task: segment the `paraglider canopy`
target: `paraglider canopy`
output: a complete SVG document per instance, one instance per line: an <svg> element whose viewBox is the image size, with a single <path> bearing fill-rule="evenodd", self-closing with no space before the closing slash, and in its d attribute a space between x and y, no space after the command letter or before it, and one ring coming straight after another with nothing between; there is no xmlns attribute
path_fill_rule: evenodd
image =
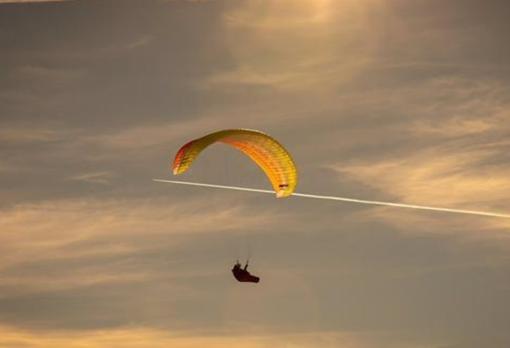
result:
<svg viewBox="0 0 510 348"><path fill-rule="evenodd" d="M176 154L173 164L173 173L176 175L186 172L193 162L204 149L210 145L217 142L227 144L241 151L253 160L265 173L272 185L277 197L285 197L291 195L297 184L297 171L294 162L289 153L278 141L266 134L259 131L246 129L231 129L215 132L189 142L182 146Z"/></svg>

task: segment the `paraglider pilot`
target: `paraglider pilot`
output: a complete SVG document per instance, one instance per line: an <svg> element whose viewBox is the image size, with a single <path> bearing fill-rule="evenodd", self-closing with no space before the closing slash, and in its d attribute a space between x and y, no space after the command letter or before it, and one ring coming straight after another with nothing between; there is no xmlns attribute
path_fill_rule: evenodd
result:
<svg viewBox="0 0 510 348"><path fill-rule="evenodd" d="M260 278L250 274L247 270L248 265L247 261L244 267L245 268L241 268L241 264L237 260L236 263L232 269L232 272L235 278L240 282L249 282L258 283L260 279Z"/></svg>

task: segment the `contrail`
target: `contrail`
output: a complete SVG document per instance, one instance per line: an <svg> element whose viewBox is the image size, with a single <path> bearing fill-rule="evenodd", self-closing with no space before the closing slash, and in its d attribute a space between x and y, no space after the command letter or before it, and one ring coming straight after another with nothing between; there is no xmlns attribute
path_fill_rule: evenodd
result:
<svg viewBox="0 0 510 348"><path fill-rule="evenodd" d="M298 193L293 193L292 196L316 199L340 201L347 202L372 205L390 206L394 207L427 210L452 213L475 215L505 218L510 218L510 214L480 211L447 208L409 204L378 201L366 200L333 196ZM243 191L274 194L276 193L272 190L267 190L243 187L219 185L211 184L190 182L159 179L153 179L153 181L158 182L204 187L224 189Z"/></svg>

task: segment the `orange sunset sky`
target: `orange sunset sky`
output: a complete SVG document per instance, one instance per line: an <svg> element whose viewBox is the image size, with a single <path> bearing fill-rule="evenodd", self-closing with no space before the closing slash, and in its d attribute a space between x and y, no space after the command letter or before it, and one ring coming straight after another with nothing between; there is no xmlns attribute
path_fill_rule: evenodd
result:
<svg viewBox="0 0 510 348"><path fill-rule="evenodd" d="M175 152L186 142L218 129L254 128L275 136L292 153L299 172L298 192L464 209L510 213L510 2L495 0L124 0L0 1L0 348L196 348L200 347L377 348L510 348L510 219L351 204L172 185L153 182L152 178L173 179L170 167ZM222 145L207 150L182 180L271 189L263 173L242 154ZM259 284L240 284L229 273L234 261L251 257L250 269L262 279Z"/></svg>

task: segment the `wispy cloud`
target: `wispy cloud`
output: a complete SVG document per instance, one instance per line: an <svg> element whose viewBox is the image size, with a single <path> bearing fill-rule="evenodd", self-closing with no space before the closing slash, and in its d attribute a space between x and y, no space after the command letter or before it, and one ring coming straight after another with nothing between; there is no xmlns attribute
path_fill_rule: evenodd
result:
<svg viewBox="0 0 510 348"><path fill-rule="evenodd" d="M385 197L407 203L440 205L444 207L472 209L490 209L496 211L506 212L509 205L508 199L510 192L510 168L496 160L500 152L488 150L473 150L462 153L448 148L437 147L407 155L397 159L372 160L355 163L342 163L333 167L339 174L364 185L375 189ZM415 219L410 219L409 215L416 215L403 212L392 212L388 209L373 210L380 217L384 217L391 222L400 213L402 222L409 221L403 227L420 231L421 227L431 231L444 229L435 223L424 223L431 219L431 215L415 214L421 216L422 223L416 223ZM462 226L460 230L467 230L457 217L449 217L448 231L452 232L459 229L454 226ZM491 222L487 219L480 219L484 223L478 226L486 230L491 226L509 225L506 221ZM433 229L432 224L437 225Z"/></svg>
<svg viewBox="0 0 510 348"><path fill-rule="evenodd" d="M145 46L149 44L154 38L154 37L150 35L146 35L132 41L131 43L127 44L127 48L129 49L133 49Z"/></svg>
<svg viewBox="0 0 510 348"><path fill-rule="evenodd" d="M242 348L261 348L271 346L286 346L290 345L305 348L320 347L331 348L341 346L345 348L375 348L398 347L419 348L424 346L409 340L405 342L392 342L392 336L374 332L335 332L289 333L271 334L267 333L251 334L225 333L217 335L195 333L181 334L172 334L167 331L142 327L132 327L113 330L104 330L90 331L85 334L77 332L67 331L62 332L56 331L42 332L21 330L12 327L2 326L0 330L0 344L14 348L22 347L27 348L40 348L45 347L64 348L76 348L85 346L93 348L115 348L119 347L134 348L151 347L158 348L169 347L182 348L209 347L216 348L236 346Z"/></svg>
<svg viewBox="0 0 510 348"><path fill-rule="evenodd" d="M114 177L114 174L110 172L106 171L102 171L100 172L96 172L80 174L69 178L70 180L79 181L98 184L109 184L111 179Z"/></svg>
<svg viewBox="0 0 510 348"><path fill-rule="evenodd" d="M204 85L213 88L217 86L253 85L285 91L305 91L310 94L323 93L334 84L339 84L349 80L361 70L370 58L365 55L371 46L371 37L367 35L360 35L364 40L353 42L354 34L368 34L370 19L365 7L372 6L378 7L378 0L362 4L351 1L343 1L339 11L330 0L309 1L294 1L245 3L233 8L224 15L223 24L229 34L226 38L229 49L237 64L231 70L216 74L205 81ZM349 45L349 50L342 50L342 60L337 59L337 50L341 50ZM329 39L332 34L336 38L333 46Z"/></svg>
<svg viewBox="0 0 510 348"><path fill-rule="evenodd" d="M369 185L409 202L425 204L425 202L442 202L446 204L462 205L471 204L482 206L489 203L497 204L505 201L508 196L510 185L508 178L510 169L497 164L489 165L485 168L480 168L480 163L496 154L491 151L473 151L465 153L447 153L446 149L432 149L400 159L378 161L362 164L340 164L334 168L340 173L348 175Z"/></svg>
<svg viewBox="0 0 510 348"><path fill-rule="evenodd" d="M52 129L35 128L27 126L23 127L3 127L0 131L0 143L9 143L13 144L22 143L29 143L48 142L55 141L60 139L60 134L56 131Z"/></svg>
<svg viewBox="0 0 510 348"><path fill-rule="evenodd" d="M69 1L73 1L71 0L0 0L0 4L17 3L33 3L50 2L58 2Z"/></svg>
<svg viewBox="0 0 510 348"><path fill-rule="evenodd" d="M194 202L178 203L174 201L153 199L149 200L70 200L50 201L37 204L26 204L0 211L0 231L2 270L0 274L0 286L11 286L25 284L25 290L76 284L85 284L96 281L120 281L119 269L106 268L103 272L86 266L86 259L97 257L112 257L135 253L156 247L152 241L163 238L165 244L173 245L172 240L163 237L177 234L190 236L194 233L211 233L232 231L245 226L261 226L273 220L272 214L268 213L252 216L243 212L246 208L241 206L231 207L227 204L212 205L202 202ZM64 265L71 260L79 261L83 257L85 263L78 267L81 271L74 274L27 276L7 275L6 270L15 266L21 274L23 266L50 260ZM124 270L127 279L140 276L137 270L132 276L129 270Z"/></svg>
<svg viewBox="0 0 510 348"><path fill-rule="evenodd" d="M27 79L28 78L35 78L48 80L49 79L56 81L61 80L59 81L75 79L83 76L84 72L78 69L67 69L59 67L54 67L52 68L39 65L24 65L15 70L19 77ZM66 1L68 0L61 0Z"/></svg>

